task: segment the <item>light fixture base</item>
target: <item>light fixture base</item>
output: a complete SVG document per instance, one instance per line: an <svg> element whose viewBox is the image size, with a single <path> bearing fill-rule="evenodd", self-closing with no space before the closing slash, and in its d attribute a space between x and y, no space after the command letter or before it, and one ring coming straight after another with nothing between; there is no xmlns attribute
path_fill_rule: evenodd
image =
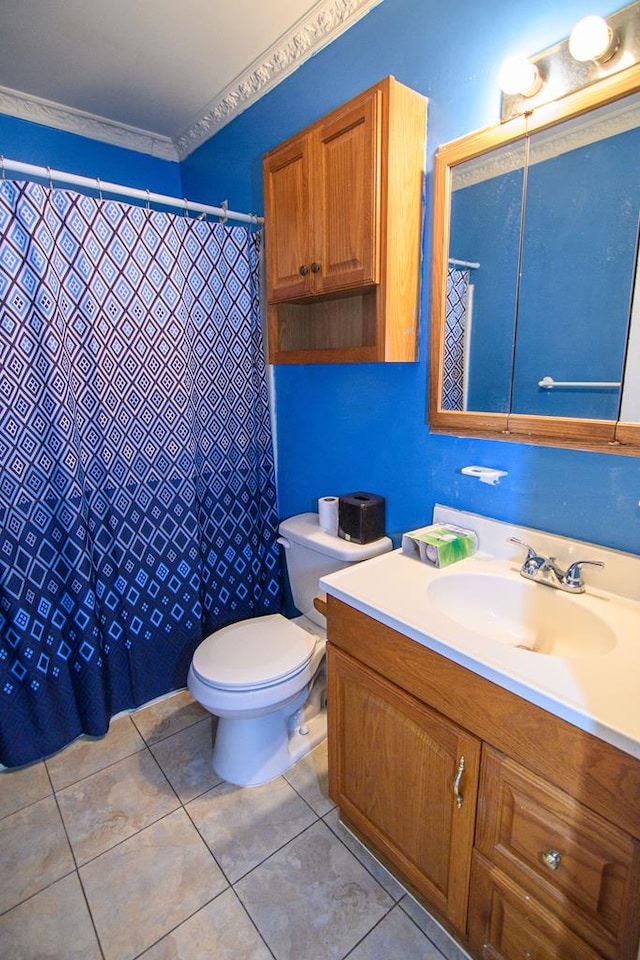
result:
<svg viewBox="0 0 640 960"><path fill-rule="evenodd" d="M640 0L631 4L610 15L606 19L618 42L614 50L606 60L596 61L577 61L569 53L569 38L529 58L544 79L543 87L533 95L503 93L501 100L501 120L505 122L533 110L542 105L561 98L610 75L621 71L640 62Z"/></svg>

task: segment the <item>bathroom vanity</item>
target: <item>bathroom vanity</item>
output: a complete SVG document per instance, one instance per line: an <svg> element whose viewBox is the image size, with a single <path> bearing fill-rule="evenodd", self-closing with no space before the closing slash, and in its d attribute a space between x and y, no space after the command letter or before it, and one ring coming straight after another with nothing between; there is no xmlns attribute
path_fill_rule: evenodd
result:
<svg viewBox="0 0 640 960"><path fill-rule="evenodd" d="M481 553L440 571L398 551L320 581L327 593L330 792L344 821L476 958L556 960L637 960L640 930L640 713L635 685L640 663L640 616L638 558L439 508L435 521L450 520L479 531ZM519 578L520 548L505 544L511 534L528 539L563 560L600 559L608 566L592 574L587 593L574 597ZM528 650L509 642L509 626L520 641L532 629ZM614 581L622 593L604 591ZM451 589L432 586L448 579ZM491 595L496 578L501 592ZM481 588L474 594L473 577Z"/></svg>

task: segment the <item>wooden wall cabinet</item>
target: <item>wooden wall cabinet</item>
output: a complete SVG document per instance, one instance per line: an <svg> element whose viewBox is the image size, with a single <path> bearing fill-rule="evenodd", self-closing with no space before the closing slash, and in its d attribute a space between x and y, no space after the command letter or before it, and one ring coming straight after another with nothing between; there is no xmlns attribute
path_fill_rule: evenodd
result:
<svg viewBox="0 0 640 960"><path fill-rule="evenodd" d="M422 203L426 132L426 100L390 76L265 155L263 161L269 356L271 363L387 361L416 360L421 250Z"/></svg>
<svg viewBox="0 0 640 960"><path fill-rule="evenodd" d="M640 761L506 691L329 596L328 605L329 787L343 819L478 960L517 960L637 960L640 935Z"/></svg>

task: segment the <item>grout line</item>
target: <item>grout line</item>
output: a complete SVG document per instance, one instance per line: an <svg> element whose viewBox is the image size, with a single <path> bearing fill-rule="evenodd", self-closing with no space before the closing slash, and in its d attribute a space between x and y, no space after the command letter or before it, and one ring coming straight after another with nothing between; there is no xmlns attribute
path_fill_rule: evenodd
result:
<svg viewBox="0 0 640 960"><path fill-rule="evenodd" d="M68 871L45 885L41 888L26 896L21 900L1 912L0 913L0 918L4 917L16 908L25 904L32 900L40 894L49 889L61 880L65 879L74 874L78 875L76 867L71 867Z"/></svg>
<svg viewBox="0 0 640 960"><path fill-rule="evenodd" d="M275 960L277 960L276 956L269 946L261 932L254 921L241 898L233 886L231 887L233 894L262 942L269 953Z"/></svg>
<svg viewBox="0 0 640 960"><path fill-rule="evenodd" d="M142 740L142 744L138 749L117 758L94 770L89 773L80 776L76 779L57 788L53 784L52 778L47 766L47 770L54 792L60 793L69 788L76 786L84 781L97 774L114 766L122 761L130 758L148 748L144 740Z"/></svg>

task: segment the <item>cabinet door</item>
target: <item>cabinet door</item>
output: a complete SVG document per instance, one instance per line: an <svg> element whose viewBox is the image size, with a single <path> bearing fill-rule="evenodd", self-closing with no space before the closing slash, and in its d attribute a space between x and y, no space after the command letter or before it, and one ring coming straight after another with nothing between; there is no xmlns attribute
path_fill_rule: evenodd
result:
<svg viewBox="0 0 640 960"><path fill-rule="evenodd" d="M402 878L460 931L466 928L467 895L473 839L480 751L478 740L398 687L329 645L328 678L329 739L331 792L346 820L371 843L384 859L397 868Z"/></svg>
<svg viewBox="0 0 640 960"><path fill-rule="evenodd" d="M310 142L308 136L301 136L266 155L263 167L267 273L268 282L267 299L272 302L297 298L310 294L313 276L310 269L310 246L313 226L309 204L309 190Z"/></svg>
<svg viewBox="0 0 640 960"><path fill-rule="evenodd" d="M469 913L469 945L473 956L487 960L602 960L602 954L580 938L551 912L538 903L498 869L475 852L471 882L472 892Z"/></svg>
<svg viewBox="0 0 640 960"><path fill-rule="evenodd" d="M315 294L328 293L375 284L379 279L379 253L381 166L381 129L382 95L381 90L373 90L355 100L320 123L314 138L314 155L311 191L315 225L311 267L314 275L313 287Z"/></svg>

